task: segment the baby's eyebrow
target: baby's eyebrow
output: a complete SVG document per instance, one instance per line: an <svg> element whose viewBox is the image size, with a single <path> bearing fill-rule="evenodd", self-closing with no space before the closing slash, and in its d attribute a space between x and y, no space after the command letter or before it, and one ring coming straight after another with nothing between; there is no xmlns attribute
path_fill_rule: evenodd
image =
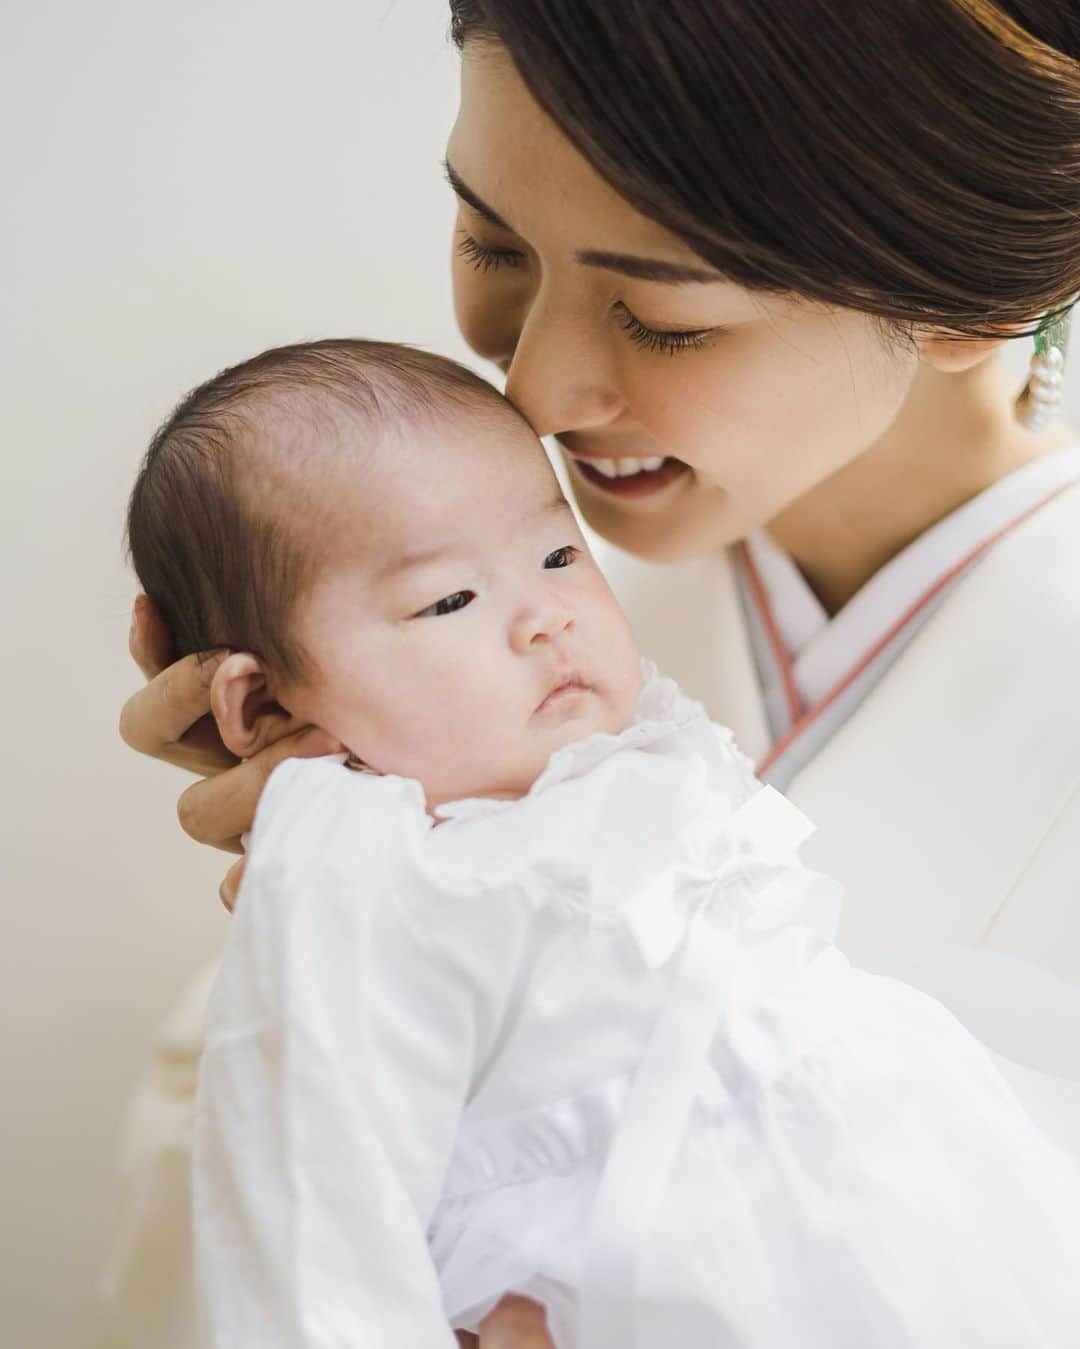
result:
<svg viewBox="0 0 1080 1349"><path fill-rule="evenodd" d="M548 512L564 510L570 511L571 509L567 499L560 490L555 496L550 499L541 506L527 518L531 519Z"/></svg>
<svg viewBox="0 0 1080 1349"><path fill-rule="evenodd" d="M374 581L380 583L392 579L409 570L433 563L449 553L451 549L445 545L412 551L392 558L382 567L375 572Z"/></svg>
<svg viewBox="0 0 1080 1349"><path fill-rule="evenodd" d="M409 551L391 559L381 568L377 570L373 579L377 582L383 582L415 568L431 564L452 553L458 551L457 545L448 543ZM572 513L569 503L560 490L556 495L546 501L523 519L522 524L549 512L566 511Z"/></svg>

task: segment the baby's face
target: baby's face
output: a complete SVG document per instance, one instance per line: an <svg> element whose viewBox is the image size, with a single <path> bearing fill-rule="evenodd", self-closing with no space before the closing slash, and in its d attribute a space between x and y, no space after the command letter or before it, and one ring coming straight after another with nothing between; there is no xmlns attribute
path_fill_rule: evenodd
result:
<svg viewBox="0 0 1080 1349"><path fill-rule="evenodd" d="M555 749L594 732L617 733L629 723L640 691L640 660L629 627L587 546L536 436L513 415L453 413L440 428L402 431L394 443L381 445L371 468L334 473L335 523L319 545L329 557L312 591L295 612L294 631L316 668L312 678L280 690L281 702L303 720L323 727L377 771L419 779L430 807L465 796L517 797L527 792Z"/></svg>

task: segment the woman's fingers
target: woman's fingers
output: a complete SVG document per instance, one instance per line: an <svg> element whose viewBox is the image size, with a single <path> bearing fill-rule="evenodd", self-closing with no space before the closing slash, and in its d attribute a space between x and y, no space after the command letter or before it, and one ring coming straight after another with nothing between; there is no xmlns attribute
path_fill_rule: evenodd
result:
<svg viewBox="0 0 1080 1349"><path fill-rule="evenodd" d="M479 1324L479 1349L556 1349L547 1331L545 1310L540 1305L517 1294L508 1294Z"/></svg>
<svg viewBox="0 0 1080 1349"><path fill-rule="evenodd" d="M160 613L149 597L141 593L134 601L128 649L148 681L147 687L130 697L121 712L120 735L132 748L203 775L220 772L236 763L236 758L224 748L210 712L209 687L214 674L227 652L196 654L174 662L171 634Z"/></svg>
<svg viewBox="0 0 1080 1349"><path fill-rule="evenodd" d="M139 593L134 600L129 638L129 651L148 681L157 675L171 662L173 654L171 635L159 609L147 595Z"/></svg>
<svg viewBox="0 0 1080 1349"><path fill-rule="evenodd" d="M234 852L243 852L241 837L251 826L258 800L268 775L287 757L317 757L341 751L341 744L320 728L310 727L283 737L248 760L240 761L223 746L210 707L210 685L228 650L193 654L170 663L171 639L158 610L146 596L138 596L134 606L130 642L131 652L150 682L126 701L120 718L120 735L135 750L194 771L207 779L193 784L179 797L178 812L183 829L196 841ZM220 890L223 902L231 909L242 872L242 863L230 869Z"/></svg>
<svg viewBox="0 0 1080 1349"><path fill-rule="evenodd" d="M242 857L230 867L225 876L219 889L219 895L223 904L230 913L234 911L237 893L241 882L246 864L246 857Z"/></svg>
<svg viewBox="0 0 1080 1349"><path fill-rule="evenodd" d="M138 751L201 774L218 773L238 762L222 745L210 712L210 684L214 673L228 653L222 651L207 655L195 653L171 664L150 679L149 683L129 698L122 711L119 730L124 742Z"/></svg>
<svg viewBox="0 0 1080 1349"><path fill-rule="evenodd" d="M317 757L340 752L343 746L320 727L309 727L281 738L252 757L213 777L192 784L179 799L178 812L182 827L195 841L231 851L239 851L239 838L250 829L261 792L270 774L282 760L292 757Z"/></svg>

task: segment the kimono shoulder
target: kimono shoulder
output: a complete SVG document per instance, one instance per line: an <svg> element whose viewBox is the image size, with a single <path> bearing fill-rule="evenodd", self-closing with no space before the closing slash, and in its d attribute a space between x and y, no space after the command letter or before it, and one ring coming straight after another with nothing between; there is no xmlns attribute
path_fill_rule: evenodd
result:
<svg viewBox="0 0 1080 1349"><path fill-rule="evenodd" d="M1076 714L1076 672L1080 665L1080 486L1068 489L1001 540L958 586L856 712L792 784L788 793L820 826L807 857L848 885L841 944L943 942L986 946L1026 956L1069 980L1080 981L1080 721Z"/></svg>

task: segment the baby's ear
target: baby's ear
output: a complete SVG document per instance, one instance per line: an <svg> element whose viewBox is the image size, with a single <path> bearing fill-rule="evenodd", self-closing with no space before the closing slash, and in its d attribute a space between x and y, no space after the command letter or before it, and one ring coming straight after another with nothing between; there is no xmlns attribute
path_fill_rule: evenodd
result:
<svg viewBox="0 0 1080 1349"><path fill-rule="evenodd" d="M211 708L224 744L234 754L243 759L250 758L261 749L304 724L279 704L270 694L266 670L261 661L252 653L233 653L228 656L214 673L210 690Z"/></svg>

